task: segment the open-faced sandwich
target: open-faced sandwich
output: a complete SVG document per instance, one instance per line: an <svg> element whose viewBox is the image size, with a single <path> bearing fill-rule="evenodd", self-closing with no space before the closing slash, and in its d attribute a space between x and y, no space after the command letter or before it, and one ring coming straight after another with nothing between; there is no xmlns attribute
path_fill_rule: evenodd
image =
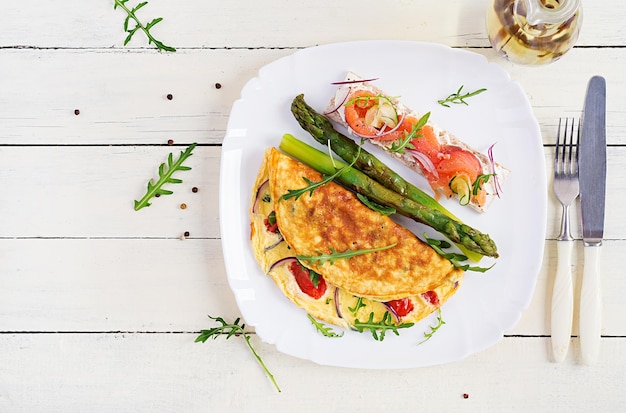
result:
<svg viewBox="0 0 626 413"><path fill-rule="evenodd" d="M364 205L353 192L331 181L299 196L285 196L292 191L322 180L322 174L271 147L266 152L253 188L250 213L251 221L251 240L255 257L264 272L270 276L289 299L317 319L349 329L358 329L373 323L391 323L398 326L409 326L432 313L457 291L464 273L405 228L396 223L387 216Z"/></svg>
<svg viewBox="0 0 626 413"><path fill-rule="evenodd" d="M448 131L429 121L429 113L419 113L407 107L398 99L387 94L368 81L351 72L344 81L338 82L339 86L325 113L330 119L346 127L351 134L367 139L384 150L427 179L436 196L456 197L462 205L468 205L481 212L485 211L499 193L499 185L503 183L509 173L507 169L493 160L490 147L486 154L473 148Z"/></svg>

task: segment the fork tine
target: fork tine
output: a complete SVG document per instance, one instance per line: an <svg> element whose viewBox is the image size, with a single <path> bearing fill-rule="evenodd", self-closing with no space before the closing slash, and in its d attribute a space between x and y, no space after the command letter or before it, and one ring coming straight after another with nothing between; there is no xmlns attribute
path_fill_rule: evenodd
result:
<svg viewBox="0 0 626 413"><path fill-rule="evenodd" d="M562 134L561 132L562 122L562 118L559 118L559 122L557 132L557 136L555 148L554 169L556 175L560 172L560 167L561 163L559 162L559 158L561 143L561 138Z"/></svg>

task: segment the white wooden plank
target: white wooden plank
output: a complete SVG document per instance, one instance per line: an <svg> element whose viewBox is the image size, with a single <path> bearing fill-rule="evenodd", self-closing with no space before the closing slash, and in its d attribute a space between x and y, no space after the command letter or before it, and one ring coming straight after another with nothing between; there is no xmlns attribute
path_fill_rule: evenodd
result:
<svg viewBox="0 0 626 413"><path fill-rule="evenodd" d="M626 399L623 390L623 379L626 372L626 340L603 339L600 362L594 367L581 366L577 359L578 345L573 341L567 360L561 365L548 361L548 338L506 339L495 347L457 363L420 369L374 371L320 366L277 353L272 347L252 340L282 389L282 393L277 392L240 339L210 341L204 344L193 343L196 334L70 334L18 335L2 334L0 338L0 360L4 369L0 379L0 410L14 412L44 411L49 412L87 411L94 412L183 412L232 411L255 412L286 411L317 412L322 411L373 411L383 406L390 411L401 411L416 405L421 410L482 412L487 411L565 411L569 412L620 411Z"/></svg>
<svg viewBox="0 0 626 413"><path fill-rule="evenodd" d="M135 239L0 239L0 331L196 331L205 323L208 314L234 318L241 315L228 284L219 240ZM626 241L606 241L603 249L602 276L603 318L602 335L626 337L626 320L623 316L623 274L621 261ZM507 334L516 335L544 336L550 334L549 308L556 265L556 240L546 243L545 258L529 308L524 312L518 325ZM574 252L573 270L576 293L578 297L583 264L582 246L579 241ZM577 314L572 334L577 335Z"/></svg>
<svg viewBox="0 0 626 413"><path fill-rule="evenodd" d="M262 2L251 0L232 2L181 0L176 2L153 0L137 14L146 23L157 16L165 19L153 29L154 35L166 44L180 48L265 47L300 47L339 41L385 39L435 41L457 46L488 47L484 19L490 0L453 0L433 2L429 0L397 1L386 3L382 11L377 0L342 1L320 0L314 3L306 1L269 0ZM120 10L113 11L112 1L91 2L87 5L79 0L66 1L61 9L48 1L30 1L28 10L18 3L6 3L0 22L4 28L0 46L15 46L91 48L122 47L125 35L121 26L126 15ZM626 17L624 10L605 0L600 0L584 7L583 29L577 45L621 45L624 40L624 32L621 26ZM47 30L22 30L38 18L49 23ZM129 47L145 47L147 42L140 32ZM128 5L135 5L139 1L130 1Z"/></svg>
<svg viewBox="0 0 626 413"><path fill-rule="evenodd" d="M234 298L227 284L219 240L153 240L145 239L123 240L41 240L0 240L0 331L193 331L206 322L208 314L234 317L239 314Z"/></svg>
<svg viewBox="0 0 626 413"><path fill-rule="evenodd" d="M222 143L231 106L240 95L241 88L266 64L293 53L294 49L185 50L174 54L113 50L26 50L0 49L0 59L12 63L0 66L0 82L3 92L0 96L0 121L3 126L0 136L0 144L109 144L126 143L161 144L170 139L183 142ZM552 143L559 116L580 116L588 79L595 74L606 76L608 89L607 140L612 144L626 143L626 102L619 97L626 95L626 81L622 75L622 66L614 62L626 59L626 49L585 48L575 50L560 61L546 67L526 67L513 65L501 59L491 49L473 49L509 72L513 80L518 81L526 92L540 125L546 143ZM72 62L72 70L68 70L68 62ZM80 115L73 114L78 108Z"/></svg>
<svg viewBox="0 0 626 413"><path fill-rule="evenodd" d="M174 175L184 181L180 184L168 184L167 188L175 194L153 199L151 206L135 211L134 200L139 200L145 194L148 180L158 178L158 166L167 161L168 153L174 153L175 160L186 145L172 146L157 146L65 147L61 146L29 147L21 146L1 148L0 153L0 181L6 194L10 194L0 205L0 236L5 238L18 237L155 237L176 239L187 230L193 238L219 237L218 199L220 147L196 147L191 157L184 163L193 170L178 172ZM199 192L192 192L193 187L197 187ZM186 209L180 207L184 202Z"/></svg>

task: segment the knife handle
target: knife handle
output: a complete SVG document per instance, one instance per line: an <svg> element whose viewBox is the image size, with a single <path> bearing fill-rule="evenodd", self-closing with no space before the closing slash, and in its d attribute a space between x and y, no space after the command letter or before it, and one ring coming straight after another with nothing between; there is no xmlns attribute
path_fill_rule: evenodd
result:
<svg viewBox="0 0 626 413"><path fill-rule="evenodd" d="M600 289L599 258L601 248L598 244L591 246L585 246L584 251L584 266L580 300L580 324L579 328L581 352L583 363L589 365L594 364L598 357L601 334L601 313L602 309Z"/></svg>
<svg viewBox="0 0 626 413"><path fill-rule="evenodd" d="M566 357L570 343L572 326L573 312L573 293L571 267L571 261L573 245L573 241L557 241L557 253L558 259L552 297L551 326L551 337L554 360L561 363Z"/></svg>

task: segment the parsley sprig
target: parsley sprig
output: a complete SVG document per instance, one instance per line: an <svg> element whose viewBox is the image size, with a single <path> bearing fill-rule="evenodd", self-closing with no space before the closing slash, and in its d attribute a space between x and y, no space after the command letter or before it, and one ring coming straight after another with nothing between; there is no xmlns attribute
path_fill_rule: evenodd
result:
<svg viewBox="0 0 626 413"><path fill-rule="evenodd" d="M368 320L364 321L357 319L354 320L354 327L358 332L362 333L366 330L370 331L374 339L378 341L383 341L388 330L399 336L399 329L410 328L415 324L413 323L403 323L398 325L394 324L391 314L387 311L386 311L381 321L375 322L374 319L374 312L370 312Z"/></svg>
<svg viewBox="0 0 626 413"><path fill-rule="evenodd" d="M220 325L207 330L201 330L200 335L195 340L196 343L200 342L205 343L209 338L216 339L224 335L229 339L234 336L242 336L244 339L248 347L264 370L279 393L281 390L272 374L269 370L260 356L250 342L250 335L244 330L246 325L240 322L240 318L238 318L232 323L228 323L221 317L213 317L209 315L209 318L219 323Z"/></svg>
<svg viewBox="0 0 626 413"><path fill-rule="evenodd" d="M461 85L461 86L456 92L451 94L444 99L438 100L439 104L445 107L450 107L449 103L456 104L460 104L469 105L464 99L475 96L486 91L488 89L482 88L462 95L462 90L465 85Z"/></svg>
<svg viewBox="0 0 626 413"><path fill-rule="evenodd" d="M192 151L196 147L196 143L192 143L185 151L181 151L179 157L175 162L173 159L173 155L171 152L168 156L167 164L163 162L159 167L158 172L159 176L159 180L155 183L151 180L148 181L146 194L139 201L135 200L134 203L134 209L137 211L143 208L152 205L148 202L155 196L168 195L174 193L170 190L163 189L163 185L167 183L174 184L178 184L184 182L180 179L171 177L175 172L191 170L191 167L183 165L183 162L192 155Z"/></svg>
<svg viewBox="0 0 626 413"><path fill-rule="evenodd" d="M440 255L444 258L449 260L454 267L461 269L464 271L472 271L484 273L493 267L495 263L488 267L471 266L470 264L464 264L463 262L468 260L467 256L463 254L450 252L446 252L443 250L450 248L451 244L444 240L439 240L430 238L424 233L425 238L427 243Z"/></svg>
<svg viewBox="0 0 626 413"><path fill-rule="evenodd" d="M316 330L326 337L333 338L339 338L343 337L344 333L345 332L341 332L341 334L336 333L332 328L325 325L321 322L317 320L312 316L308 313L307 316L313 325L315 326Z"/></svg>
<svg viewBox="0 0 626 413"><path fill-rule="evenodd" d="M424 334L424 339L417 344L420 345L429 340L439 329L442 325L446 324L444 320L442 318L441 308L437 308L437 324L433 325L430 326L430 332L426 333L425 331Z"/></svg>
<svg viewBox="0 0 626 413"><path fill-rule="evenodd" d="M298 260L307 262L311 264L323 265L328 260L332 266L338 259L349 259L353 257L370 253L386 250L395 247L398 243L394 243L389 245L381 247L369 249L364 249L352 250L348 249L342 252L338 252L332 247L330 247L331 254L325 254L318 251L318 255L311 256L301 255L295 255Z"/></svg>
<svg viewBox="0 0 626 413"><path fill-rule="evenodd" d="M128 44L137 31L141 30L148 37L148 44L154 44L159 51L175 52L177 50L173 47L169 46L158 40L150 33L150 29L163 20L161 17L155 19L144 25L136 15L136 12L149 3L146 1L141 2L131 9L125 4L130 0L114 0L114 9L120 8L124 10L127 15L124 21L124 31L128 34L124 42L124 47ZM133 27L129 27L132 21L136 25Z"/></svg>
<svg viewBox="0 0 626 413"><path fill-rule="evenodd" d="M428 122L431 112L428 112L420 118L416 124L412 127L410 132L405 132L405 137L395 141L393 141L391 146L388 150L391 152L394 152L402 154L405 152L405 149L415 149L414 145L411 143L413 139L423 137L423 135L418 133L426 124Z"/></svg>

